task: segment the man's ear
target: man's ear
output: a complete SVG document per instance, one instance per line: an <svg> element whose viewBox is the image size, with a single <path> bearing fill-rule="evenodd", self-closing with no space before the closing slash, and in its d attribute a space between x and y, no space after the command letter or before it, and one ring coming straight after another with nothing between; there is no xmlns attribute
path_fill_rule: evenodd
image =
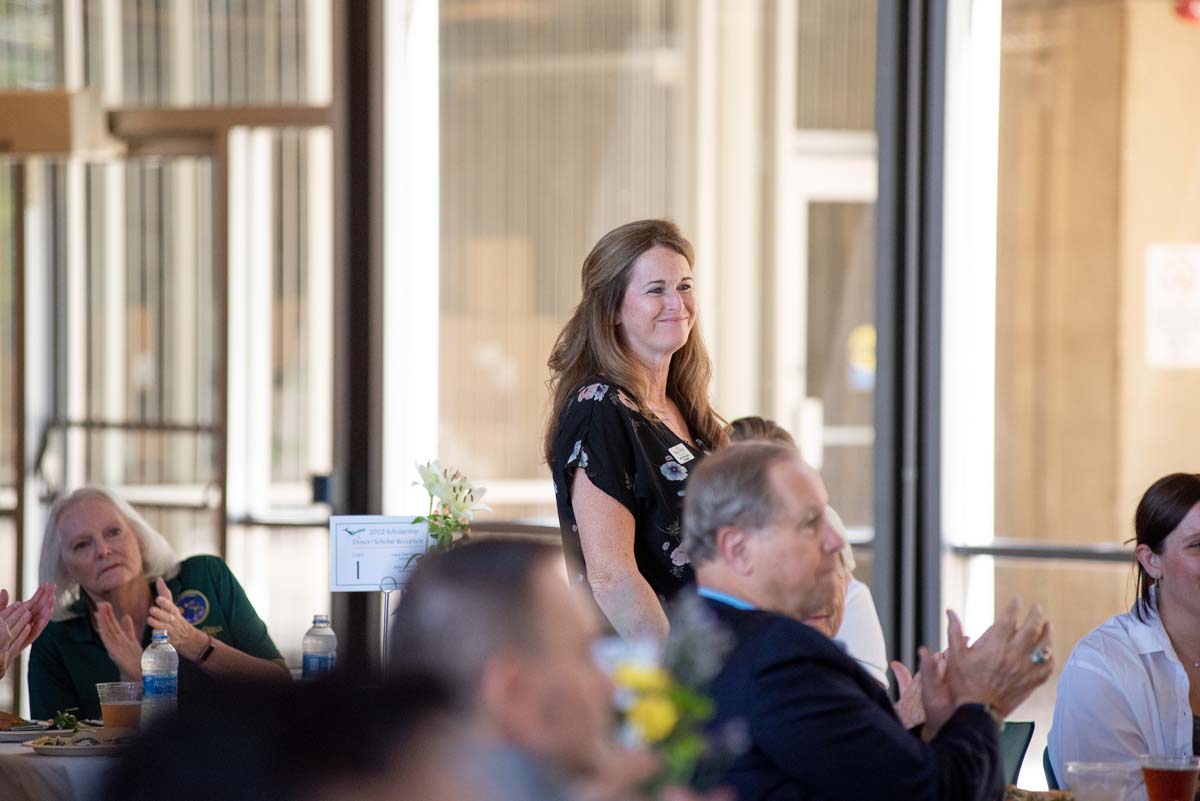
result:
<svg viewBox="0 0 1200 801"><path fill-rule="evenodd" d="M1151 578L1155 580L1159 579L1162 575L1161 558L1159 554L1154 553L1152 549L1147 545L1143 543L1138 545L1135 550L1135 555L1138 561Z"/></svg>
<svg viewBox="0 0 1200 801"><path fill-rule="evenodd" d="M526 700L524 696L524 669L517 655L500 652L487 659L480 674L479 699L482 711L497 728L510 735L524 726L521 717Z"/></svg>
<svg viewBox="0 0 1200 801"><path fill-rule="evenodd" d="M720 557L737 575L746 576L753 572L752 549L750 540L752 535L744 529L725 525L718 530L716 538L716 548Z"/></svg>
<svg viewBox="0 0 1200 801"><path fill-rule="evenodd" d="M512 699L516 693L520 692L520 669L513 658L507 654L499 653L489 657L479 675L479 705L489 719L504 728L513 704Z"/></svg>

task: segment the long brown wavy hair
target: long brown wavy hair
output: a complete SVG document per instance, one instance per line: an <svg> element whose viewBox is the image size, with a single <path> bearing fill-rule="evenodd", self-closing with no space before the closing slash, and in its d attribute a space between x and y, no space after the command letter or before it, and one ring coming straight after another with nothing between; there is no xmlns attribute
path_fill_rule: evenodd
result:
<svg viewBox="0 0 1200 801"><path fill-rule="evenodd" d="M572 392L589 377L599 375L632 392L645 417L656 419L646 404L648 393L647 376L630 355L618 332L617 319L633 265L641 255L655 247L664 247L681 255L694 267L694 248L670 220L652 219L627 223L603 235L582 263L582 298L559 335L548 360L551 376L547 383L553 400L544 438L544 456L549 461L559 423ZM712 366L698 324L694 323L686 344L671 357L666 393L683 414L691 434L713 449L728 444L727 426L710 405L708 394Z"/></svg>

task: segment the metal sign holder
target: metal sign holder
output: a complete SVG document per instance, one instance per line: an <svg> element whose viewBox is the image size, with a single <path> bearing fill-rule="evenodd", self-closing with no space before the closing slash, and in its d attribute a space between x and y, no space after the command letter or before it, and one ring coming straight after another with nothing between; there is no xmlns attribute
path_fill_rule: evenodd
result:
<svg viewBox="0 0 1200 801"><path fill-rule="evenodd" d="M386 681L388 670L389 642L389 636L391 609L391 596L393 592L400 592L402 598L402 590L394 577L386 576L381 579L379 584L380 590L380 678Z"/></svg>

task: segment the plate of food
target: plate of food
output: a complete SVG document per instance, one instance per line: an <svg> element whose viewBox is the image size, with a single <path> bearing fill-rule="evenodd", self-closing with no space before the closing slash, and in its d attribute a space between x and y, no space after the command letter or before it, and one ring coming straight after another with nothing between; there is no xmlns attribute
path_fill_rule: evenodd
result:
<svg viewBox="0 0 1200 801"><path fill-rule="evenodd" d="M75 733L70 730L52 729L46 721L41 723L35 722L23 727L18 727L5 731L0 731L0 743L22 743L46 736L69 736Z"/></svg>
<svg viewBox="0 0 1200 801"><path fill-rule="evenodd" d="M0 743L18 743L27 741L51 734L73 734L73 729L56 729L51 721L30 721L10 713L0 711Z"/></svg>
<svg viewBox="0 0 1200 801"><path fill-rule="evenodd" d="M137 731L132 729L115 729L108 731L97 729L88 729L62 735L47 735L22 743L22 747L28 747L38 754L56 756L104 756L118 753L134 740Z"/></svg>

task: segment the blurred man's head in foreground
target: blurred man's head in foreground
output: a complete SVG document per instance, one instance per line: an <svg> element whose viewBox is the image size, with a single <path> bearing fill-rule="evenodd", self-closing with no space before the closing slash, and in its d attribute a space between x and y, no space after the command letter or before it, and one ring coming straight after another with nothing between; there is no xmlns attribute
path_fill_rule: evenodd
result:
<svg viewBox="0 0 1200 801"><path fill-rule="evenodd" d="M418 669L448 678L477 723L501 742L530 753L568 778L584 777L596 770L604 755L613 717L609 683L592 661L591 645L600 628L594 610L564 580L561 552L551 547L523 541L487 540L423 558L409 580L394 625L393 664L396 669Z"/></svg>
<svg viewBox="0 0 1200 801"><path fill-rule="evenodd" d="M355 687L338 680L292 686L274 684L225 686L210 702L154 728L151 735L132 746L112 776L104 797L113 801L212 801L480 801L489 796L462 773L462 729L453 722L457 714L449 688L436 678L422 674L404 674L386 688Z"/></svg>

